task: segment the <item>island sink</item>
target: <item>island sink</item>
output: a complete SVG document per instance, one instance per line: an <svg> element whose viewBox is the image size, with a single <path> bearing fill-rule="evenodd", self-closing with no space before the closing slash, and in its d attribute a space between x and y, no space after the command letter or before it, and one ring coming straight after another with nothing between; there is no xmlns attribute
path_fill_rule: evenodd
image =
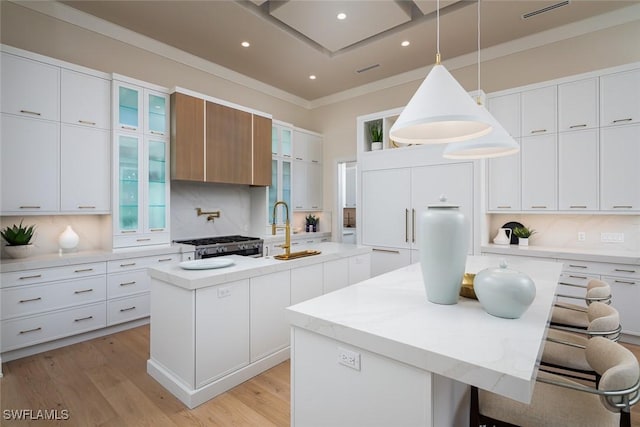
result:
<svg viewBox="0 0 640 427"><path fill-rule="evenodd" d="M276 255L272 258L282 260L290 260L305 257L321 254L321 251L315 250L302 250L304 251L300 251L287 254Z"/></svg>

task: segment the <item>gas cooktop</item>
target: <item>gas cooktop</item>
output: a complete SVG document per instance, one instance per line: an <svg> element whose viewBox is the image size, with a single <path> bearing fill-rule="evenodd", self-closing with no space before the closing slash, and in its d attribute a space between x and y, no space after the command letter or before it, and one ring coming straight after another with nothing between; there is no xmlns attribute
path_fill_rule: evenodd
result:
<svg viewBox="0 0 640 427"><path fill-rule="evenodd" d="M175 243L186 244L197 246L201 246L221 244L228 243L235 243L251 241L257 241L262 240L258 238L236 235L227 236L211 237L192 239L182 240L178 240L174 241Z"/></svg>

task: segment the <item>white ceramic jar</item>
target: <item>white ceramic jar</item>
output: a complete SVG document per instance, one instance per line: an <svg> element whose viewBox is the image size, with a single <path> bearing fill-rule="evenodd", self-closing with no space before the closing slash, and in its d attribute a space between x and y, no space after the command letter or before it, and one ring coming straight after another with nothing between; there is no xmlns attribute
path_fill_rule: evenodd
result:
<svg viewBox="0 0 640 427"><path fill-rule="evenodd" d="M531 278L525 274L521 272L507 268L507 262L502 260L499 268L491 268L485 269L477 273L474 279L473 286L476 296L486 312L494 316L511 319L515 319L522 316L535 299L536 291L535 285Z"/></svg>
<svg viewBox="0 0 640 427"><path fill-rule="evenodd" d="M60 248L65 251L70 251L76 248L79 242L79 237L77 233L72 229L70 225L68 225L63 232L59 235L58 241Z"/></svg>
<svg viewBox="0 0 640 427"><path fill-rule="evenodd" d="M431 302L439 304L456 304L458 299L466 264L470 229L470 224L458 206L447 202L446 197L441 196L440 203L429 205L427 210L421 216L419 234L420 261L427 299Z"/></svg>

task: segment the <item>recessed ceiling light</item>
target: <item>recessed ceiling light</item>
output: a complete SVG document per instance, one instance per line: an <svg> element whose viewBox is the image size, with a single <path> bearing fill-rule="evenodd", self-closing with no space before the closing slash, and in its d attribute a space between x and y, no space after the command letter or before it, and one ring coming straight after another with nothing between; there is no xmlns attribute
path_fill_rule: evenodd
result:
<svg viewBox="0 0 640 427"><path fill-rule="evenodd" d="M402 47L406 47L410 45L410 42L406 40L402 42L401 45Z"/></svg>
<svg viewBox="0 0 640 427"><path fill-rule="evenodd" d="M346 14L341 12L337 14L337 19L340 20L345 20L347 16Z"/></svg>
<svg viewBox="0 0 640 427"><path fill-rule="evenodd" d="M316 75L311 75L310 74L309 79L314 80L316 79Z"/></svg>
<svg viewBox="0 0 640 427"><path fill-rule="evenodd" d="M246 41L243 41L241 44L242 46L246 48L250 46L250 43Z"/></svg>

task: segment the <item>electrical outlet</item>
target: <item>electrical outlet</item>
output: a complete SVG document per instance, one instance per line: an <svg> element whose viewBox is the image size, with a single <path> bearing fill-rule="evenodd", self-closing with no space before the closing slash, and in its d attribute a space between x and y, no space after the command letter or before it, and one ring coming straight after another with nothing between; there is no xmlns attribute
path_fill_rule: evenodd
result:
<svg viewBox="0 0 640 427"><path fill-rule="evenodd" d="M601 242L614 243L623 243L624 241L624 233L601 233Z"/></svg>
<svg viewBox="0 0 640 427"><path fill-rule="evenodd" d="M218 298L222 298L227 297L231 295L231 288L229 287L218 287L217 292L217 294Z"/></svg>
<svg viewBox="0 0 640 427"><path fill-rule="evenodd" d="M348 367L360 371L360 353L355 352L342 348L338 347L338 363Z"/></svg>
<svg viewBox="0 0 640 427"><path fill-rule="evenodd" d="M578 233L577 237L578 241L585 241L586 239L586 233L584 232L578 232Z"/></svg>

